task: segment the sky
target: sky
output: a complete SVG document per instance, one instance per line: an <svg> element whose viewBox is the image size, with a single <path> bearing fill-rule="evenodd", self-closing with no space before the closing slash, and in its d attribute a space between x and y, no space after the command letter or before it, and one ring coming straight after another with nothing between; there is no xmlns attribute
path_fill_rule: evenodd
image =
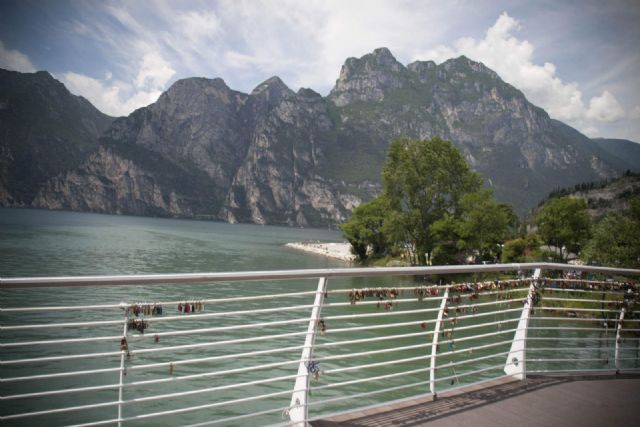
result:
<svg viewBox="0 0 640 427"><path fill-rule="evenodd" d="M153 102L178 79L190 77L220 77L233 89L247 93L269 77L277 75L291 88L309 87L326 96L333 86L347 57L361 57L379 47L386 47L405 65L416 60L433 60L438 63L461 54L487 65L555 118L572 126L591 137L625 138L640 142L640 0L584 0L580 1L484 0L207 0L134 0L124 1L98 0L0 0L0 68L26 72L45 70L64 83L71 92L85 97L104 113L119 117Z"/></svg>

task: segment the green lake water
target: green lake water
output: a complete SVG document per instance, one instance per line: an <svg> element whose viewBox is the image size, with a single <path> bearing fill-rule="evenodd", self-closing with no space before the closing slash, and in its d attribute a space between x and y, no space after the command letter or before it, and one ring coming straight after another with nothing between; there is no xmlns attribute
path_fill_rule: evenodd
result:
<svg viewBox="0 0 640 427"><path fill-rule="evenodd" d="M0 277L212 272L346 267L350 264L286 248L284 243L307 240L342 241L338 231L249 225L232 225L223 223L0 208ZM172 414L131 421L125 425L185 425L289 406L293 378L242 388L229 388L162 400L139 400L154 396L296 374L300 351L287 348L303 345L304 335L229 345L135 355L136 350L306 331L307 322L279 326L167 336L155 343L154 334L158 333L307 318L311 309L203 319L184 317L185 321L153 322L143 336L130 338L129 346L134 355L126 361L126 383L167 378L165 383L125 388L123 417L167 411ZM326 321L326 334L317 338L317 344L411 333L411 337L393 340L394 346L424 346L400 351L319 362L321 371L351 367L355 369L312 379L311 402L368 392L428 380L428 371L332 388L331 384L426 368L430 360L417 358L430 354L430 325L422 329L419 323L436 318L433 312ZM185 301L316 290L317 280L295 280L274 282L220 283L189 285L159 285L17 290L0 290L0 307L109 304L144 302ZM40 398L3 401L0 415L117 400L117 389ZM121 309L110 310L45 313L2 314L2 325L35 324L123 319ZM74 353L118 352L119 340L58 346L36 345L2 349L2 361ZM110 357L1 367L1 378L61 372L71 369L119 368L121 357ZM27 393L58 388L73 388L118 383L117 371L96 375L61 378L49 382L29 381L0 385L1 395ZM121 336L121 325L89 328L78 327L27 331L2 331L2 343L96 336ZM116 406L64 414L46 415L5 423L9 425L67 425L116 418ZM330 290L386 286L418 286L415 278L330 279L327 302L349 302L346 294ZM427 392L428 384L336 403L312 406L310 414L339 411ZM439 389L501 375L500 368L465 377L464 372L501 365L504 356L437 372L439 377L453 377L438 383ZM312 305L313 295L272 300L258 300L206 305L205 313ZM455 355L440 358L442 363L509 350L508 344L471 352L466 348L511 339L513 332L467 342L463 341L440 351L459 350ZM612 340L580 345L569 356L590 357L598 360L574 365L588 370L606 367L612 356ZM336 348L318 347L316 358L388 348L389 339ZM483 322L505 320L503 325L457 332L454 338L515 328L518 310L509 313L483 317ZM323 309L323 316L351 314L390 313L373 305L358 304ZM213 404L262 394L284 392L272 398L179 413L180 407ZM253 419L240 419L224 425L265 425L284 421L280 411ZM249 372L170 382L172 377L250 367ZM529 336L592 336L596 338L612 338L612 330L587 333L541 331ZM396 312L438 307L438 301L414 301L400 303L393 308ZM222 356L276 348L278 353L239 358ZM377 325L393 321L414 324L388 329L375 329ZM180 365L179 361L194 358L219 357L214 361ZM362 370L359 366L392 360L414 359ZM163 316L180 315L176 305L165 305ZM626 356L637 354L636 341L626 342ZM363 327L362 331L341 333L331 331L348 327ZM135 370L136 366L158 362L158 368ZM565 322L567 326L589 327L585 322ZM555 352L540 351L536 357L548 357ZM540 369L555 369L558 365L539 364ZM479 320L460 321L458 326L471 325ZM478 314L495 310L496 306L479 309ZM288 365L272 367L274 363L289 361ZM171 373L166 364L175 362ZM400 298L412 299L410 292ZM520 303L510 304L516 310Z"/></svg>

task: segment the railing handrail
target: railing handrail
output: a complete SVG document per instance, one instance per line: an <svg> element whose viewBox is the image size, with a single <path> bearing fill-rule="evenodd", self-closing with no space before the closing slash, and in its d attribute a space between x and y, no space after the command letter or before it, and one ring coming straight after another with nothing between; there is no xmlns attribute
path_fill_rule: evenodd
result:
<svg viewBox="0 0 640 427"><path fill-rule="evenodd" d="M530 270L536 269L574 271L628 275L640 275L640 269L617 268L592 266L581 266L568 264L541 262L535 263L523 263L472 265L429 266L407 267L370 267L315 269L274 270L243 272L223 272L167 274L123 275L88 276L32 277L10 278L0 278L0 289L50 287L123 285L144 284L174 284L264 280L315 279L322 277L363 277L386 276L406 276L448 274L458 274L488 272Z"/></svg>

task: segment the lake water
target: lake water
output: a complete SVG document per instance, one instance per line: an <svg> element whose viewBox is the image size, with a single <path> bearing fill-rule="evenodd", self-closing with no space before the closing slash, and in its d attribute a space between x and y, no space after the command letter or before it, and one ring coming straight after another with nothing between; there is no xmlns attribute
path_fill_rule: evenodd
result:
<svg viewBox="0 0 640 427"><path fill-rule="evenodd" d="M348 263L286 248L284 243L307 240L342 241L338 231L249 225L232 225L223 223L45 211L0 209L0 277L208 272L347 267ZM273 398L127 422L126 425L185 425L288 406L294 379L286 379L240 389L229 388L164 400L147 399L163 394L227 386L234 383L296 374L301 349L287 350L303 344L306 322L275 327L190 333L192 330L308 318L308 309L204 319L185 316L183 321L153 322L145 335L133 333L128 343L134 356L127 360L125 383L161 380L216 371L251 368L248 372L125 388L123 415L129 417L151 412L169 411L186 406L204 405L268 393L284 393ZM330 384L425 368L429 360L415 359L430 352L428 330L420 328L420 322L435 318L435 312L326 321L327 335L318 337L317 344L406 333L408 337L394 340L396 346L414 347L402 351L323 361L321 370L349 369L313 380L312 402L428 380L428 371L331 389ZM0 290L1 307L110 304L145 302L192 301L291 292L314 292L317 280L295 281L103 287L17 290ZM117 400L117 391L106 390L36 399L16 399L2 405L1 415ZM62 372L74 368L86 369L119 368L120 357L1 366L0 378ZM121 309L49 313L2 314L1 324L11 325L122 319ZM119 339L66 346L24 346L2 350L2 360L80 353L118 352ZM28 393L54 388L74 388L118 383L117 372L57 379L45 385L36 380L0 385L1 395ZM205 313L254 310L313 304L313 295L277 300L258 300L206 305ZM66 425L116 417L115 406L65 414L27 418L29 425ZM333 404L311 407L311 414L349 409L426 392L429 386L424 385ZM453 377L439 384L440 389L501 374L501 368L457 379L468 370L498 366L505 361L503 356L474 364L439 370L438 377ZM87 337L88 327L2 332L2 342L12 342ZM220 345L186 350L135 355L137 350L289 333L299 335L244 344ZM414 278L348 279L330 280L330 290L383 286L416 286ZM346 347L319 347L315 353L318 358L386 348L389 342L377 341ZM347 314L386 313L374 305L357 304L323 309L325 318ZM597 349L580 350L580 342L574 355L605 360L613 354L611 341L600 340ZM265 425L284 421L280 410L257 419L231 421L224 425ZM498 332L490 338L457 344L457 349L511 339L513 335L492 327L482 332ZM515 304L511 313L484 317L484 321L505 321L503 330L514 328L521 304ZM121 336L122 325L89 329L89 336ZM438 307L437 301L403 302L395 311ZM274 353L241 358L229 357L233 353L274 349ZM330 291L326 303L348 303L347 294ZM476 356L488 355L509 349L509 344L472 352ZM365 369L359 366L403 358L414 360ZM415 322L399 328L377 329L372 327L388 322ZM536 332L537 336L579 336L572 332ZM179 315L176 304L165 305L163 316ZM462 361L472 353L465 351L441 360ZM574 365L583 368L603 368L602 360ZM216 359L195 364L180 364L193 357ZM456 331L457 340L482 330ZM589 337L612 338L612 332L593 332ZM359 332L333 332L348 327L362 327ZM154 334L169 333L155 342ZM5 425L24 425L22 419ZM585 321L566 324L584 327ZM289 365L268 367L289 360ZM154 363L157 368L137 368ZM493 305L478 312L496 310ZM535 356L553 355L542 351ZM175 363L171 372L166 366Z"/></svg>
<svg viewBox="0 0 640 427"><path fill-rule="evenodd" d="M62 212L20 209L0 209L0 273L1 277L24 276L40 276L202 272L344 267L348 263L317 256L312 256L284 247L284 243L307 240L343 241L340 231L331 230L307 229L213 222Z"/></svg>

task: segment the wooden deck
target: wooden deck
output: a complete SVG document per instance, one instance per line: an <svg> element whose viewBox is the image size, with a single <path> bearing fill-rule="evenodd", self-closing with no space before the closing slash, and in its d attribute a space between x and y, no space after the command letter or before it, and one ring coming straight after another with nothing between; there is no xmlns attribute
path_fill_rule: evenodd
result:
<svg viewBox="0 0 640 427"><path fill-rule="evenodd" d="M574 426L587 427L635 427L640 425L640 375L621 375L616 377L610 376L533 376L524 381L502 380L457 390L448 394L442 393L435 401L429 397L340 415L311 422L313 427L356 426L378 427L385 426L408 426L453 427L462 426L485 427L529 426L534 427Z"/></svg>

